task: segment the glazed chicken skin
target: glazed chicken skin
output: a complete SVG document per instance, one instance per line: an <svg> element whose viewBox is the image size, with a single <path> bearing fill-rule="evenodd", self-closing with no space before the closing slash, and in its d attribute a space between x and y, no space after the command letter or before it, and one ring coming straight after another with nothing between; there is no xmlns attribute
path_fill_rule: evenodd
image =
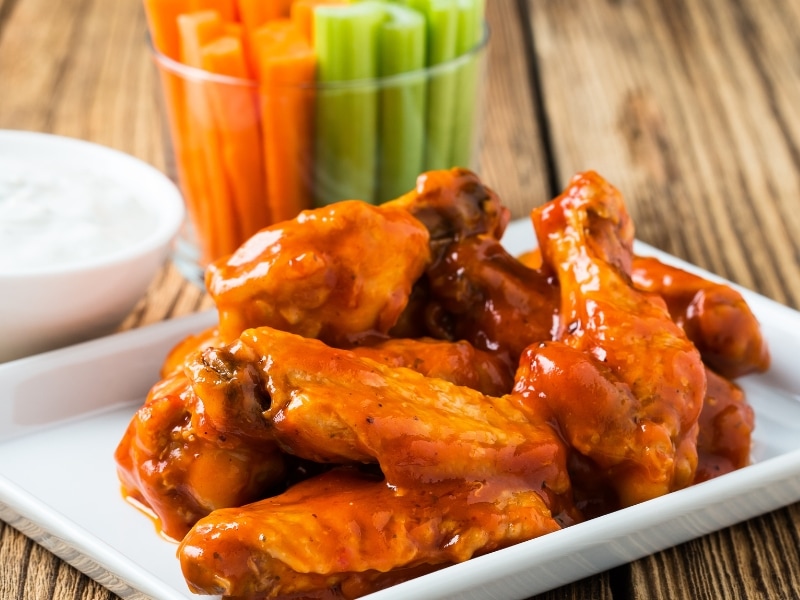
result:
<svg viewBox="0 0 800 600"><path fill-rule="evenodd" d="M732 382L710 370L707 370L707 392L699 419L698 452L698 464L694 483L699 483L726 474L750 464L751 437L755 424L755 417L753 409L748 403L742 389Z"/></svg>
<svg viewBox="0 0 800 600"><path fill-rule="evenodd" d="M527 381L526 397L534 409L557 420L563 436L574 451L569 461L576 502L590 514L598 514L643 501L692 484L697 464L698 419L706 389L705 369L698 351L671 318L661 298L634 290L630 280L633 228L619 192L598 175L590 172L575 176L562 195L531 213L542 254L543 264L557 273L561 296L561 316L557 340L529 347L520 362L521 368L531 371L517 381Z"/></svg>
<svg viewBox="0 0 800 600"><path fill-rule="evenodd" d="M199 333L187 336L172 348L168 353L161 367L160 374L162 379L166 379L178 373L182 372L187 359L196 352L212 347L222 345L223 343L218 326L213 326Z"/></svg>
<svg viewBox="0 0 800 600"><path fill-rule="evenodd" d="M508 393L512 390L514 373L505 361L495 354L479 350L464 340L452 342L423 337L418 339L391 338L351 349L357 356L370 359L386 366L409 368L427 377L443 379L460 386L466 386L489 396L500 396Z"/></svg>
<svg viewBox="0 0 800 600"><path fill-rule="evenodd" d="M377 463L390 483L400 486L412 486L446 480L484 481L503 477L510 489L532 489L544 495L556 518L568 523L574 520L565 468L565 449L549 424L541 420L513 395L493 398L471 389L422 375L410 369L389 367L345 350L332 348L318 341L266 327L246 331L237 342L227 347L207 350L189 365L193 382L204 381L201 393L210 422L223 432L235 423L240 430L272 436L286 453L319 463Z"/></svg>
<svg viewBox="0 0 800 600"><path fill-rule="evenodd" d="M240 597L269 597L312 594L321 590L334 590L334 598L354 598L403 580L402 571L422 567L424 572L560 529L559 524L551 518L540 496L531 490L511 492L499 487L476 482L448 481L401 489L351 469L338 469L296 485L282 495L240 508L220 510L200 521L182 541L178 553L185 578L193 592Z"/></svg>
<svg viewBox="0 0 800 600"><path fill-rule="evenodd" d="M632 276L634 285L641 290L656 293L664 299L675 322L682 327L701 353L704 362L718 373L728 378L734 378L750 373L766 371L769 366L769 352L758 323L743 297L729 286L713 282L673 266L667 265L652 257L635 257L633 264Z"/></svg>
<svg viewBox="0 0 800 600"><path fill-rule="evenodd" d="M314 354L304 355L317 347L311 340L298 336L282 335L280 331L269 328L259 328L245 332L240 339L226 347L211 347L187 357L184 367L190 378L195 392L204 399L204 416L217 430L255 439L273 439L274 431L264 416L265 409L272 401L261 383L260 363L274 359L281 349L269 346L265 339L291 343L291 347L298 354L284 353L280 358L290 364L305 364ZM487 353L478 351L465 342L452 343L435 340L388 339L375 342L373 346L357 346L341 354L392 368L407 368L431 380L439 379L443 382L470 388L479 393L499 392L499 395L510 391L513 386L513 374L506 369L505 362ZM259 333L261 345L253 351L246 343ZM319 361L320 377L326 373L325 361Z"/></svg>
<svg viewBox="0 0 800 600"><path fill-rule="evenodd" d="M415 189L394 201L376 207L360 201L344 201L322 208L302 212L297 218L267 228L257 233L229 257L211 264L206 271L206 286L219 311L221 340L231 342L248 327L269 326L322 340L336 346L355 345L364 335L385 334L395 325L406 306L412 288L431 259L433 249L451 240L482 233L501 237L511 214L492 190L485 186L475 174L465 169L452 169L425 173L419 177Z"/></svg>
<svg viewBox="0 0 800 600"><path fill-rule="evenodd" d="M144 407L135 414L116 452L119 473L127 496L155 515L161 529L170 537L180 539L196 521L214 509L237 506L259 499L269 491L278 490L289 478L302 479L304 470L321 471L320 466L298 461L277 450L272 431L260 414L260 405L251 406L251 420L230 408L235 404L215 402L223 388L214 386L219 380L206 378L202 372L195 373L191 381L184 375L184 367L193 365L190 358L199 351L207 349L206 358L220 368L223 363L215 360L219 341L215 327L182 341L168 354L163 370L170 375L153 388ZM388 339L369 347L354 347L353 353L393 367L407 366L430 377L437 377L490 394L502 394L511 390L514 375L506 369L505 363L490 354L478 351L465 342L454 343L431 340ZM238 373L230 373L223 392L231 396L236 385L254 386L253 370L247 367ZM214 489L214 481L220 482L220 489ZM240 389L238 397L245 398Z"/></svg>
<svg viewBox="0 0 800 600"><path fill-rule="evenodd" d="M217 307L222 340L231 341L247 328L267 325L339 345L354 344L361 335L386 334L404 310L413 285L423 272L430 259L429 234L424 225L403 208L377 207L358 201L345 201L322 208L302 212L297 218L263 229L248 240L231 256L211 264L206 271L206 286Z"/></svg>
<svg viewBox="0 0 800 600"><path fill-rule="evenodd" d="M481 234L452 242L431 265L426 273L429 289L425 318L427 329L434 337L467 340L479 349L489 351L503 358L515 369L522 351L530 344L552 339L556 332L560 298L558 286L554 276L540 269L531 269L509 254L498 240Z"/></svg>
<svg viewBox="0 0 800 600"><path fill-rule="evenodd" d="M244 440L239 436L222 433L211 426L205 418L202 402L193 391L186 376L179 373L159 383L151 390L145 403L135 414L115 452L119 475L125 496L151 510L162 533L178 541L197 520L218 508L241 505L263 497L274 486L283 484L286 474L285 460L276 443L270 440Z"/></svg>
<svg viewBox="0 0 800 600"><path fill-rule="evenodd" d="M496 398L401 367L391 367L311 339L265 327L245 331L237 342L223 348L208 349L189 363L193 381L205 381L202 394L209 413L233 414L245 430L258 430L259 420L286 453L319 463L377 465L384 480L367 482L330 473L300 483L279 496L240 508L217 511L197 523L181 544L180 555L185 577L193 590L236 595L302 593L332 586L366 593L380 586L386 570L448 564L553 531L582 518L572 505L565 446L551 425L543 421L515 394Z"/></svg>
<svg viewBox="0 0 800 600"><path fill-rule="evenodd" d="M514 259L499 243L510 216L495 193L468 170L455 169L423 173L410 193L380 206L345 200L260 231L231 256L208 267L206 284L219 312L219 326L189 337L170 351L157 384L131 422L115 454L125 495L154 514L164 534L179 540L180 565L191 591L244 600L271 598L333 600L355 598L423 574L730 472L748 463L754 415L740 388L717 373L738 374L767 367L768 356L753 315L726 291L633 257L633 227L619 192L594 172L579 174L559 197L530 213L541 251ZM749 339L739 346L723 334L730 326Z"/></svg>

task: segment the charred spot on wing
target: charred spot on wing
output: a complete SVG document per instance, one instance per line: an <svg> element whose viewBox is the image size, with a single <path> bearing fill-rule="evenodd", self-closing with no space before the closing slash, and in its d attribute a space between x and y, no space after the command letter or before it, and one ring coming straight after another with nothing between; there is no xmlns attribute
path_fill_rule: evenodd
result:
<svg viewBox="0 0 800 600"><path fill-rule="evenodd" d="M232 363L228 354L228 360L222 355L227 353L223 350L211 347L203 351L201 355L201 361L204 367L218 375L221 380L228 382L234 379L235 375L235 368Z"/></svg>

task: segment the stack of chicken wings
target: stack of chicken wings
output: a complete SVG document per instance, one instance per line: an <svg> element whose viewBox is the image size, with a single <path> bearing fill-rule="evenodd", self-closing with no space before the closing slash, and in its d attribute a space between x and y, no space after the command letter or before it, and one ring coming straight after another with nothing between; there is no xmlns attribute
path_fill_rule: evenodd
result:
<svg viewBox="0 0 800 600"><path fill-rule="evenodd" d="M413 191L381 207L350 200L300 214L296 219L261 230L234 254L208 268L206 283L219 311L219 326L186 339L169 354L159 381L132 420L115 454L125 495L152 513L163 533L181 542L177 553L188 585L194 592L244 598L290 597L354 598L416 576L707 480L747 465L754 417L742 391L729 379L768 368L769 354L757 322L741 296L730 288L633 253L634 229L619 191L594 172L578 174L559 197L531 211L532 232L539 250L515 258L499 242L510 217L497 195L468 170L423 173Z"/></svg>

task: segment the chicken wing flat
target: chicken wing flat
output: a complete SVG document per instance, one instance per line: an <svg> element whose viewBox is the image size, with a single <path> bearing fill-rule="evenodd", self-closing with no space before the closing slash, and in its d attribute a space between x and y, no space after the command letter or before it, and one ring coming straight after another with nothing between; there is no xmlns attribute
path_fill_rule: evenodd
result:
<svg viewBox="0 0 800 600"><path fill-rule="evenodd" d="M271 439L274 433L270 424L264 417L264 412L272 400L261 384L258 364L268 358L248 348L243 348L243 342L238 340L228 347L207 347L203 353L192 356L193 360L185 360L186 372L190 374L194 391L204 399L204 416L219 431L253 439ZM431 378L438 378L488 394L495 392L499 395L509 392L513 385L513 374L502 360L488 353L477 351L466 342L452 343L429 339L414 340L402 339L383 339L370 346L354 346L346 356L360 357L391 367L405 367ZM302 352L301 346L307 343L290 336L297 353ZM270 331L270 337L279 340L280 332ZM263 332L259 339L265 339L267 334ZM297 363L297 357L292 357L292 364Z"/></svg>
<svg viewBox="0 0 800 600"><path fill-rule="evenodd" d="M560 197L531 212L545 265L557 274L561 292L561 317L557 342L530 347L524 355L520 366L531 371L525 378L533 392L528 398L538 409L554 416L570 446L577 452L571 463L592 463L594 476L590 482L581 478L585 470L574 464L571 473L577 499L581 488L595 488L598 481L604 486L602 510L628 506L692 484L697 464L698 418L706 391L705 369L698 351L671 318L661 298L634 290L630 280L633 228L619 192L594 172L577 175Z"/></svg>
<svg viewBox="0 0 800 600"><path fill-rule="evenodd" d="M560 298L557 280L553 275L544 271L527 267L507 252L500 242L489 236L472 236L451 243L438 259L432 263L427 272L429 287L426 321L429 332L435 337L450 339L465 339L477 347L503 357L515 366L523 350L532 343L553 339L557 328Z"/></svg>
<svg viewBox="0 0 800 600"><path fill-rule="evenodd" d="M731 287L710 281L650 257L635 257L632 274L634 285L639 289L658 294L664 299L673 318L683 329L699 350L706 364L725 377L733 378L750 373L767 371L770 361L768 347L756 319L743 297Z"/></svg>
<svg viewBox="0 0 800 600"><path fill-rule="evenodd" d="M218 308L220 333L224 340L231 341L247 328L266 325L298 333L307 337L318 337L334 345L349 344L365 334L386 334L395 323L407 304L412 287L429 262L430 254L428 229L403 208L377 207L358 201L346 201L322 208L302 212L297 218L263 229L247 241L231 256L210 265L206 273L206 285Z"/></svg>
<svg viewBox="0 0 800 600"><path fill-rule="evenodd" d="M219 508L237 506L259 499L272 487L283 482L286 472L284 459L275 442L270 440L254 441L219 432L205 420L202 404L182 374L176 374L153 387L145 403L134 416L115 452L115 458L124 493L130 499L152 511L162 532L173 539L180 539L198 519Z"/></svg>
<svg viewBox="0 0 800 600"><path fill-rule="evenodd" d="M237 509L219 510L199 522L182 542L178 552L186 581L195 592L242 597L264 597L332 591L339 597L353 598L378 589L388 577L396 584L399 576L388 572L422 566L428 569L449 564L560 529L536 492L510 490L475 482L441 482L405 490L349 469L339 469L298 484L281 495Z"/></svg>
<svg viewBox="0 0 800 600"><path fill-rule="evenodd" d="M210 420L216 424L216 413L231 414L255 431L258 419L287 453L320 463L377 463L392 485L411 487L447 480L485 481L503 479L513 489L531 489L543 494L555 517L571 523L575 518L569 498L570 488L565 466L566 450L550 425L532 414L513 396L494 398L444 380L427 377L409 369L388 367L345 350L330 348L321 342L266 327L246 331L235 345L204 353L191 368L194 380L218 381L201 392ZM243 382L230 375L241 374ZM257 365L257 375L250 366Z"/></svg>

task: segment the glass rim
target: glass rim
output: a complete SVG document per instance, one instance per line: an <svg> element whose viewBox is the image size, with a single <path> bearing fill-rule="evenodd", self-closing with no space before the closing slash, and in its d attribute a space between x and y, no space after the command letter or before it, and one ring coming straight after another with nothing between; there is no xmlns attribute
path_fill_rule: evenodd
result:
<svg viewBox="0 0 800 600"><path fill-rule="evenodd" d="M306 89L311 90L332 90L366 86L384 87L410 79L434 76L469 62L484 51L488 45L490 36L488 23L484 21L482 38L468 50L457 57L444 62L414 70L387 76L357 79L307 83L288 83L268 86L274 88ZM198 82L208 82L257 89L264 86L256 80L234 77L215 73L184 64L164 54L154 46L152 38L148 33L148 45L154 60L158 66L181 78Z"/></svg>

